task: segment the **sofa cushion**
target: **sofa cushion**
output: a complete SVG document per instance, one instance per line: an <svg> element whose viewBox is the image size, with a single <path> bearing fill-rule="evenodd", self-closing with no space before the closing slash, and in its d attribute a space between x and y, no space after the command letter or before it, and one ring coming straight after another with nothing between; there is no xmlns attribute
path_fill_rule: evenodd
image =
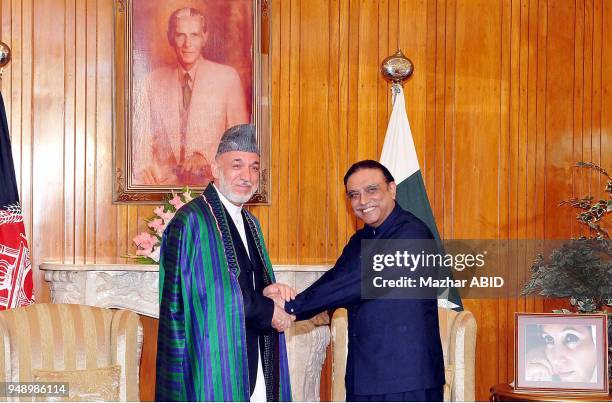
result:
<svg viewBox="0 0 612 403"><path fill-rule="evenodd" d="M67 371L36 369L32 370L33 381L42 383L51 382L68 383L69 396L60 397L54 398L50 397L46 397L40 400L47 401L119 401L119 386L121 371L121 365L112 365L114 366L83 370L65 370Z"/></svg>

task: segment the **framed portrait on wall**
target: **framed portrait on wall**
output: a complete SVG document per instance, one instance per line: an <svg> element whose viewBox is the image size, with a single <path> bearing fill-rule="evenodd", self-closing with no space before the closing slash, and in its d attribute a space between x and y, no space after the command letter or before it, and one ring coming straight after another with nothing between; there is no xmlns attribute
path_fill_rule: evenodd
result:
<svg viewBox="0 0 612 403"><path fill-rule="evenodd" d="M250 203L268 204L270 151L269 72L269 0L115 0L114 9L115 24L114 49L114 202L119 203L158 203L167 193L187 187L196 190L203 189L213 177L211 168L220 138L225 130L237 124L254 123L257 129L257 139L261 154L259 187Z"/></svg>
<svg viewBox="0 0 612 403"><path fill-rule="evenodd" d="M607 395L609 391L608 370L608 351L607 314L538 314L516 313L515 321L515 390L523 391L560 394L598 394Z"/></svg>

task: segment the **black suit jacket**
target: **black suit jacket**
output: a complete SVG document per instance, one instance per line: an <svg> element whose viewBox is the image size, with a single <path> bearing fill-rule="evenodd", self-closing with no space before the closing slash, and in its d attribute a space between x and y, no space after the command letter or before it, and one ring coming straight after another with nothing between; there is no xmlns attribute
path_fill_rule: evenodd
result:
<svg viewBox="0 0 612 403"><path fill-rule="evenodd" d="M393 299L361 299L361 241L365 239L434 239L426 225L415 216L396 205L389 217L376 229L366 226L353 235L334 266L311 286L285 305L287 311L297 315L298 320L307 319L324 310L345 307L348 311L348 354L345 380L347 392L356 395L377 395L438 387L444 384L444 363L439 331L437 300Z"/></svg>
<svg viewBox="0 0 612 403"><path fill-rule="evenodd" d="M238 280L242 292L246 325L246 337L249 372L250 394L252 395L255 386L258 366L258 348L260 341L260 333L271 329L271 322L274 310L274 304L272 300L263 296L262 291L265 286L264 279L264 266L257 250L250 229L245 229L249 250L248 254L238 231L229 213L225 210L226 217L228 222L240 269ZM242 212L244 222L246 227L246 220Z"/></svg>

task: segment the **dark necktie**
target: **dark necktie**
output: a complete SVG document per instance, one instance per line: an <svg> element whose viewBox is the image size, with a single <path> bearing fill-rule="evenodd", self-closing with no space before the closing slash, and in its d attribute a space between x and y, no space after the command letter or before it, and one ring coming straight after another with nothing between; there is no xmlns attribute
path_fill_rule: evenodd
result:
<svg viewBox="0 0 612 403"><path fill-rule="evenodd" d="M190 102L192 94L192 90L190 85L191 79L189 73L185 73L183 77L183 85L182 89L183 95L183 105L184 109L188 109L189 107Z"/></svg>

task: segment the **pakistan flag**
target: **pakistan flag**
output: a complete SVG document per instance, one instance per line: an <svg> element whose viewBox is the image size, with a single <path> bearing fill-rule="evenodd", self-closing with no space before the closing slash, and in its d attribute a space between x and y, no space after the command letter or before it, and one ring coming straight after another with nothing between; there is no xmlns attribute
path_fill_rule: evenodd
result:
<svg viewBox="0 0 612 403"><path fill-rule="evenodd" d="M406 111L404 95L401 85L394 83L393 88L394 101L393 107L383 146L380 162L389 169L395 180L397 187L396 200L402 208L410 212L423 221L429 228L436 240L441 240L427 195ZM450 308L457 311L463 310L461 299L456 289L449 288L440 290L438 297L438 303L440 307ZM450 270L446 273L440 273L440 279L452 274Z"/></svg>

